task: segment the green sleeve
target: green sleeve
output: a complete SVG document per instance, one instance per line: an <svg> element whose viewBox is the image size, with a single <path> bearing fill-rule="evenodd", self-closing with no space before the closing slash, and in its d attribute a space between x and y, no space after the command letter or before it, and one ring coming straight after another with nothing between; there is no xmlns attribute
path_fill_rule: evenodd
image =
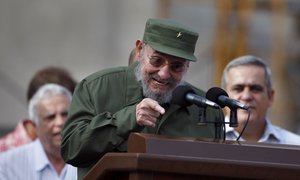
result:
<svg viewBox="0 0 300 180"><path fill-rule="evenodd" d="M76 88L73 97L69 113L69 117L63 129L62 134L61 155L66 162L78 167L86 167L96 162L107 152L123 152L127 150L127 139L130 133L134 131L137 132L141 131L143 127L137 125L135 118L135 109L136 105L127 106L113 113L105 111L97 115L95 111L96 108L91 98L90 91L83 80Z"/></svg>

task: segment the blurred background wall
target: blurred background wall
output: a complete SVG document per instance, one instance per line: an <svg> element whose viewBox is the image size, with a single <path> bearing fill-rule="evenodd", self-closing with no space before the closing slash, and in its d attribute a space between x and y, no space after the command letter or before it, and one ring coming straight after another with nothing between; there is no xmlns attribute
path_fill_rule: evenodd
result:
<svg viewBox="0 0 300 180"><path fill-rule="evenodd" d="M26 89L30 79L37 70L50 65L63 67L69 70L78 81L90 74L103 68L127 65L129 53L135 44L135 40L142 37L146 20L151 17L159 17L172 18L195 29L200 34L196 52L199 61L192 64L186 79L200 88L206 90L213 86L219 86L222 70L228 61L240 55L251 54L261 57L271 66L276 90L275 103L270 112L271 119L274 123L299 134L300 108L300 82L299 78L300 56L300 19L300 1L294 0L158 0L64 0L38 0L0 0L0 131L0 135L14 128L18 121L27 117Z"/></svg>

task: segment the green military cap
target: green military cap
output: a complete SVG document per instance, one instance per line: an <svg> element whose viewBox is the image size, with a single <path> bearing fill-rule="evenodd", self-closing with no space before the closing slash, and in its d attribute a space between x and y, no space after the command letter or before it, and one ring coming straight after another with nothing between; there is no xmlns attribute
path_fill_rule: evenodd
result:
<svg viewBox="0 0 300 180"><path fill-rule="evenodd" d="M143 40L146 43L152 48L159 52L174 56L185 59L191 61L197 61L197 59L194 55L195 48L198 37L198 33L183 25L179 23L169 19L148 19L146 25Z"/></svg>

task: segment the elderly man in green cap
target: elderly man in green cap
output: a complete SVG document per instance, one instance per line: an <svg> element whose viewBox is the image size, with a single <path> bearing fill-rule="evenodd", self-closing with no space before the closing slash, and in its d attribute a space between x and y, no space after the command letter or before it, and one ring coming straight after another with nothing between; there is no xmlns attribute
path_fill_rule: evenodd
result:
<svg viewBox="0 0 300 180"><path fill-rule="evenodd" d="M172 95L173 90L179 85L184 84L191 87L199 96L205 96L204 92L191 85L182 79L188 70L190 61L196 61L194 54L196 43L198 38L198 34L189 28L171 20L165 19L149 19L146 24L143 40L136 40L136 53L137 61L127 67L118 67L99 71L82 80L77 86L74 93L69 113L69 117L63 129L61 149L62 156L66 162L78 167L78 178L81 179L104 154L108 152L127 152L127 140L131 132L136 132L167 135L177 137L214 138L215 128L213 124L202 126L197 125L200 111L207 111L207 119L215 119L219 112L211 108L201 108L195 105L191 105L186 107L181 107L171 103Z"/></svg>

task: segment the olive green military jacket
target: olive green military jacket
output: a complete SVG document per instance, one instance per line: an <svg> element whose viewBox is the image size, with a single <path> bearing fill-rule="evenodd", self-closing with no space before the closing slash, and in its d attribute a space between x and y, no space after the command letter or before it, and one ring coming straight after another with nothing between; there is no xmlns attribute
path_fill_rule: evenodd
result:
<svg viewBox="0 0 300 180"><path fill-rule="evenodd" d="M64 126L62 133L61 153L64 160L68 163L78 167L78 178L81 179L94 164L107 152L127 152L127 140L131 132L138 132L158 134L186 137L207 138L214 138L214 125L210 124L203 126L196 125L199 118L199 111L205 110L194 105L186 107L182 107L172 104L167 107L164 115L160 117L155 128L145 127L139 126L136 122L136 116L135 114L136 106L143 98L142 87L135 77L134 72L137 63L127 67L122 67L100 71L93 74L81 81L77 86L74 92L69 113L69 117ZM211 113L209 111L215 111L207 107L207 119L214 119L219 112ZM205 93L193 87L196 92L203 96Z"/></svg>

